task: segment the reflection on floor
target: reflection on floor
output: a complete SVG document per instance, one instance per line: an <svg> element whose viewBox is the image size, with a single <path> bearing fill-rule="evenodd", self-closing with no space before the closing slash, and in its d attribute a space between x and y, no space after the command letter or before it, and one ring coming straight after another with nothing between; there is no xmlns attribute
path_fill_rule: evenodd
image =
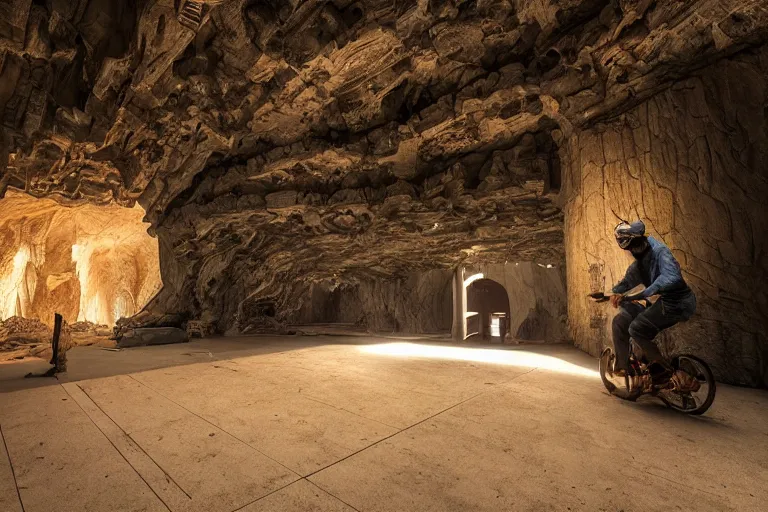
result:
<svg viewBox="0 0 768 512"><path fill-rule="evenodd" d="M36 363L0 366L0 511L36 511L269 511L668 510L762 510L768 497L765 440L768 435L768 393L721 385L716 403L705 418L687 418L651 400L631 405L606 395L594 373L595 360L566 346L472 348L417 340L318 336L314 337L260 337L198 341L187 344L110 352L94 347L79 347L70 352L70 372L59 379L21 379Z"/></svg>

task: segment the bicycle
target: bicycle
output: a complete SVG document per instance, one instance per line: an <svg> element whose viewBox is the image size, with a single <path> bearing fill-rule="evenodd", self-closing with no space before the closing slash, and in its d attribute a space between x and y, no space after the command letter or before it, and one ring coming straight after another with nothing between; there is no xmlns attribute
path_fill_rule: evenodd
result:
<svg viewBox="0 0 768 512"><path fill-rule="evenodd" d="M630 340L629 362L627 371L624 378L623 387L616 384L620 377L614 376L616 357L612 347L607 347L602 351L599 361L599 371L602 382L610 394L629 401L635 401L643 395L655 396L671 408L687 414L700 415L706 412L713 403L716 392L716 385L713 373L706 362L692 354L682 354L674 356L668 361L672 374L668 381L654 382L650 368L651 364L645 357L641 348L634 340ZM611 296L599 292L588 295L592 300L599 303L608 302Z"/></svg>

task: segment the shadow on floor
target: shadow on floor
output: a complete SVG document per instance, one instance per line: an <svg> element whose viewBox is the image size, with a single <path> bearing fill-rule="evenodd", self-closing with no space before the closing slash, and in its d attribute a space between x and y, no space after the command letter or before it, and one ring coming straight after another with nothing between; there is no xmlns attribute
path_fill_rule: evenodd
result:
<svg viewBox="0 0 768 512"><path fill-rule="evenodd" d="M378 345L390 343L409 343L439 347L456 347L472 350L522 351L559 358L589 370L596 370L596 364L594 358L567 345L508 345L469 343L457 344L444 337L409 335L398 336L353 334L348 335L275 336L271 335L224 337L197 339L187 343L125 349L117 351L95 346L75 347L67 353L68 371L55 377L39 378L23 378L27 373L42 374L51 367L47 362L39 359L30 359L0 364L0 393L97 378L102 378L164 368L291 351L333 345Z"/></svg>

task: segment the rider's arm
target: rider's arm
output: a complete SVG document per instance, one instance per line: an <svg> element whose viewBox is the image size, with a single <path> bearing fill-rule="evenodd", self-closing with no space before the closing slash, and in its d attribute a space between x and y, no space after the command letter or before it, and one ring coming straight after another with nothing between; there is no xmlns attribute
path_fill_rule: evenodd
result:
<svg viewBox="0 0 768 512"><path fill-rule="evenodd" d="M664 250L659 255L659 275L655 281L642 292L645 298L655 295L684 284L684 280L681 271L680 266L670 250Z"/></svg>
<svg viewBox="0 0 768 512"><path fill-rule="evenodd" d="M616 284L612 290L613 293L618 294L622 294L627 292L642 283L642 278L639 271L637 262L633 262L628 268L624 277L620 282Z"/></svg>

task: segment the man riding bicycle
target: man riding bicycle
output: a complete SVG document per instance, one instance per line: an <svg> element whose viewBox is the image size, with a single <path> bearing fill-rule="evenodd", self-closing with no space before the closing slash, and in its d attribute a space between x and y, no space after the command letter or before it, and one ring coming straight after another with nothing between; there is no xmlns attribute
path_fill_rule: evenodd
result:
<svg viewBox="0 0 768 512"><path fill-rule="evenodd" d="M641 220L632 223L622 222L613 231L619 247L630 252L635 260L628 268L624 277L612 290L611 305L621 309L613 321L613 340L616 357L614 376L624 377L628 368L630 337L640 346L649 362L654 382L665 382L671 377L672 371L653 340L661 331L691 318L696 309L696 297L683 278L679 264L668 247L662 242L645 235L645 225ZM629 295L623 295L642 284L646 287L642 291ZM656 295L660 296L651 306L648 299ZM644 302L644 305L634 301Z"/></svg>

